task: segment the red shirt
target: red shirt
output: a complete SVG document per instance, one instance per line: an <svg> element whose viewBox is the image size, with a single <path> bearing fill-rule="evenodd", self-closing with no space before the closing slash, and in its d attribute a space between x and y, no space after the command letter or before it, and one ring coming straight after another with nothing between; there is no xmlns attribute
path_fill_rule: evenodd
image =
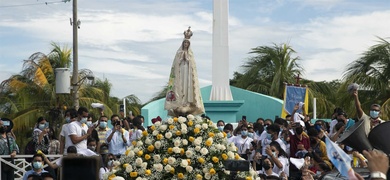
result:
<svg viewBox="0 0 390 180"><path fill-rule="evenodd" d="M309 137L308 137L304 135L302 135L302 139L301 140L295 135L291 135L291 133L289 137L290 139L290 157L292 157L296 158L296 156L295 155L298 150L297 148L298 144L303 144L304 147L307 151L310 147L310 141Z"/></svg>

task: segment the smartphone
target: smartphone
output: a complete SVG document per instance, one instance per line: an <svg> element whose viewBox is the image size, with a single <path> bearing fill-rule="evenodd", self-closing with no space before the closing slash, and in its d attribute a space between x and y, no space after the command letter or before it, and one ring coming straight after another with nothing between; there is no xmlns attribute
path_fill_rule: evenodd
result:
<svg viewBox="0 0 390 180"><path fill-rule="evenodd" d="M124 112L124 105L120 105L119 112Z"/></svg>
<svg viewBox="0 0 390 180"><path fill-rule="evenodd" d="M242 116L242 120L246 120L246 116Z"/></svg>

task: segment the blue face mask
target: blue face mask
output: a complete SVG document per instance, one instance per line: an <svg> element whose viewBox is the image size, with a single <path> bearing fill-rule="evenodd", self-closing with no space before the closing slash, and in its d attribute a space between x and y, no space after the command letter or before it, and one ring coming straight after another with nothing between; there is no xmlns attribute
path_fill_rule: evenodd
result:
<svg viewBox="0 0 390 180"><path fill-rule="evenodd" d="M65 119L67 124L68 123L69 123L71 119L70 117L66 117Z"/></svg>
<svg viewBox="0 0 390 180"><path fill-rule="evenodd" d="M40 162L33 162L33 168L36 169L41 169L42 167L42 163Z"/></svg>
<svg viewBox="0 0 390 180"><path fill-rule="evenodd" d="M91 127L92 123L92 121L87 121L86 124L88 127Z"/></svg>
<svg viewBox="0 0 390 180"><path fill-rule="evenodd" d="M271 140L272 140L272 135L268 133L267 132L267 136L266 139Z"/></svg>
<svg viewBox="0 0 390 180"><path fill-rule="evenodd" d="M86 118L81 118L80 123L85 124L87 122L87 118L85 117Z"/></svg>
<svg viewBox="0 0 390 180"><path fill-rule="evenodd" d="M227 133L227 138L231 138L232 137L231 133Z"/></svg>
<svg viewBox="0 0 390 180"><path fill-rule="evenodd" d="M241 135L244 136L248 136L248 131L241 131Z"/></svg>
<svg viewBox="0 0 390 180"><path fill-rule="evenodd" d="M248 137L253 138L253 133L249 132L248 135Z"/></svg>
<svg viewBox="0 0 390 180"><path fill-rule="evenodd" d="M107 124L107 122L103 122L105 121L99 123L101 124L99 125L101 129L102 128L106 128Z"/></svg>
<svg viewBox="0 0 390 180"><path fill-rule="evenodd" d="M379 114L379 111L375 111L371 110L370 113L370 117L374 119L378 118Z"/></svg>
<svg viewBox="0 0 390 180"><path fill-rule="evenodd" d="M46 124L39 124L38 128L41 130L44 130L46 126Z"/></svg>
<svg viewBox="0 0 390 180"><path fill-rule="evenodd" d="M224 128L224 126L218 126L218 130L222 132Z"/></svg>

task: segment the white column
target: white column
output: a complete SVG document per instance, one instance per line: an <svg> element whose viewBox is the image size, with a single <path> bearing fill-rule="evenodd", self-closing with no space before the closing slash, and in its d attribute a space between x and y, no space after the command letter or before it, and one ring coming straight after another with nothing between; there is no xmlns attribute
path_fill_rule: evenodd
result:
<svg viewBox="0 0 390 180"><path fill-rule="evenodd" d="M210 96L210 101L218 101L233 100L229 84L229 57L228 34L228 22L229 10L228 6L229 0L213 0L213 20L212 59L212 88Z"/></svg>
<svg viewBox="0 0 390 180"><path fill-rule="evenodd" d="M313 119L317 119L317 118L316 115L317 117L316 110L316 98L313 98Z"/></svg>

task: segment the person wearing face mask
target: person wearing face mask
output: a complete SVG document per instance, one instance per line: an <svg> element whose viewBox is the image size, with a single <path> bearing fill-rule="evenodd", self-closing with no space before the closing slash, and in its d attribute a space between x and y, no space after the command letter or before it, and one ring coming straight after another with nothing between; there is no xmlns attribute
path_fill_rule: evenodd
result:
<svg viewBox="0 0 390 180"><path fill-rule="evenodd" d="M262 149L262 153L263 157L267 156L266 151L266 147L273 141L274 141L278 142L283 150L286 151L286 146L282 140L279 137L280 128L279 125L273 124L269 126L268 125L266 132L267 134L265 139L261 141Z"/></svg>
<svg viewBox="0 0 390 180"><path fill-rule="evenodd" d="M110 153L108 154L107 154L105 158L103 160L103 166L100 168L99 173L99 180L103 180L103 175L108 172L112 170L113 166L114 166L113 163L116 159L114 155Z"/></svg>
<svg viewBox="0 0 390 180"><path fill-rule="evenodd" d="M96 139L95 139L91 137L89 139L88 137L87 144L87 148L90 150L95 152L96 154L97 150L96 152L97 148L97 143Z"/></svg>
<svg viewBox="0 0 390 180"><path fill-rule="evenodd" d="M315 128L311 128L308 130L308 134L310 139L310 145L313 153L316 153L324 162L325 163L330 167L332 167L332 164L331 164L329 159L327 155L326 144L318 137L319 133Z"/></svg>
<svg viewBox="0 0 390 180"><path fill-rule="evenodd" d="M259 174L263 174L265 177L269 177L271 176L275 177L279 177L279 174L278 174L274 172L273 171L274 164L271 162L270 158L266 157L263 161L262 165L263 169L263 170L259 172Z"/></svg>
<svg viewBox="0 0 390 180"><path fill-rule="evenodd" d="M270 143L270 144L266 149L266 153L267 155L274 164L273 171L274 172L280 176L283 171L288 178L289 174L289 162L287 158L287 154L285 152L281 147L279 143L275 141L274 141Z"/></svg>
<svg viewBox="0 0 390 180"><path fill-rule="evenodd" d="M241 132L240 133L241 135L234 138L233 142L237 148L238 149L237 152L240 156L246 160L248 160L248 154L250 154L253 149L251 143L253 140L252 138L248 137L248 130L247 126L243 125L240 128L237 133Z"/></svg>
<svg viewBox="0 0 390 180"><path fill-rule="evenodd" d="M222 120L218 120L217 123L217 127L220 132L222 132L224 128L225 124L226 123Z"/></svg>
<svg viewBox="0 0 390 180"><path fill-rule="evenodd" d="M43 153L48 154L48 150L50 146L49 129L49 125L45 118L43 117L39 117L37 121L37 123L33 131L33 140L35 144L35 150L41 150Z"/></svg>
<svg viewBox="0 0 390 180"><path fill-rule="evenodd" d="M227 136L227 140L229 144L233 142L234 137L232 133L233 133L233 125L229 123L225 125L223 130L226 134Z"/></svg>
<svg viewBox="0 0 390 180"><path fill-rule="evenodd" d="M16 155L19 151L19 148L15 140L12 136L8 136L7 133L7 128L9 127L4 126L4 123L1 119L0 121L0 155L9 155L11 159L5 158L4 159L12 162L12 160ZM14 169L11 167L2 162L1 163L1 174L2 180L13 180L14 178Z"/></svg>
<svg viewBox="0 0 390 180"><path fill-rule="evenodd" d="M97 148L97 152L100 154L107 154L108 152L108 145L106 141L106 135L109 130L108 126L107 128L107 123L108 119L107 116L101 116L99 119L99 121L97 131L98 136L99 140L99 142ZM102 148L103 147L105 148Z"/></svg>
<svg viewBox="0 0 390 180"><path fill-rule="evenodd" d="M69 133L68 127L70 123L76 120L77 116L77 112L76 110L72 108L73 109L67 109L65 112L65 124L63 124L61 129L60 136L60 154L66 154L66 149L73 144L70 138Z"/></svg>
<svg viewBox="0 0 390 180"><path fill-rule="evenodd" d="M87 149L87 139L91 136L92 132L94 129L94 127L89 127L89 129L86 125L82 125L87 122L88 116L88 109L85 107L79 107L78 111L77 112L78 118L77 116L77 121L74 121L69 124L69 135L71 140L73 144L77 149L79 153L87 156L96 155L96 154L91 151Z"/></svg>
<svg viewBox="0 0 390 180"><path fill-rule="evenodd" d="M107 132L106 136L106 140L109 148L108 151L118 157L125 153L126 149L126 147L131 145L131 142L129 138L129 132L123 128L122 127L122 123L118 115L112 115L111 117L111 121L113 126L113 128ZM136 124L136 120L138 118L133 119L133 124L134 126L139 125L140 127L141 123L141 121L139 118L138 124ZM139 138L142 137L142 130L139 134Z"/></svg>
<svg viewBox="0 0 390 180"><path fill-rule="evenodd" d="M369 115L365 114L361 107L361 104L358 97L358 91L357 89L353 91L352 95L354 98L355 105L359 121L364 121L363 125L364 127L365 132L367 137L372 128L373 128L379 124L385 122L380 118L381 110L381 106L378 104L373 104L370 106L370 110Z"/></svg>
<svg viewBox="0 0 390 180"><path fill-rule="evenodd" d="M292 126L292 134L291 132L289 133L290 145L290 157L297 158L297 152L301 149L309 150L310 146L310 138L304 132L304 130L300 123L293 123ZM299 179L302 175L302 172L293 164L291 164L290 167L290 177L293 178ZM304 146L299 148L298 147L298 146Z"/></svg>
<svg viewBox="0 0 390 180"><path fill-rule="evenodd" d="M39 175L39 176L43 173L47 173L47 171L43 169L44 163L44 155L38 153L33 155L32 165L32 169L28 171L26 171L23 177L23 180L27 180L30 175L32 174Z"/></svg>

